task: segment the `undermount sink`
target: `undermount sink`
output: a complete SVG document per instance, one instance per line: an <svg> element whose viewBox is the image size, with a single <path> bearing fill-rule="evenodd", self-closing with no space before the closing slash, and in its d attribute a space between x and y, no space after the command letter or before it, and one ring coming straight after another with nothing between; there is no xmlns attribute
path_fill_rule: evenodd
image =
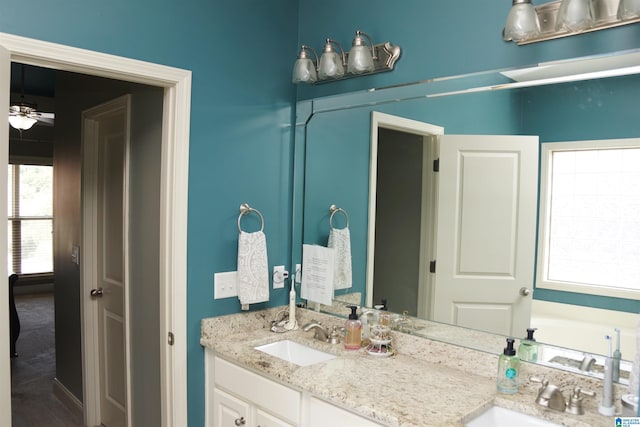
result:
<svg viewBox="0 0 640 427"><path fill-rule="evenodd" d="M336 358L335 355L318 350L296 342L288 340L283 340L255 347L255 349L300 366L309 366L318 363Z"/></svg>
<svg viewBox="0 0 640 427"><path fill-rule="evenodd" d="M470 427L511 427L515 426L522 427L561 427L561 425L544 420L525 414L519 412L496 406L493 406L475 418L466 423L465 426Z"/></svg>

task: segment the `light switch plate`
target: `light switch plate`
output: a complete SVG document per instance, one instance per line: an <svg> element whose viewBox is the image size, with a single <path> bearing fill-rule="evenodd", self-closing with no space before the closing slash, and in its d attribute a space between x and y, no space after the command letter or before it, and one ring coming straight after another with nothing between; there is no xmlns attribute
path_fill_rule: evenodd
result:
<svg viewBox="0 0 640 427"><path fill-rule="evenodd" d="M223 272L214 274L214 299L219 299L233 297L237 296L237 271L230 272Z"/></svg>

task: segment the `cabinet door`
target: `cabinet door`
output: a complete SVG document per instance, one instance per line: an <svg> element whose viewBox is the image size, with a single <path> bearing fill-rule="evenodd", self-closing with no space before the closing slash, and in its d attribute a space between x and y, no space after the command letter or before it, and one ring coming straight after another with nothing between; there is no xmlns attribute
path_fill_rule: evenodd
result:
<svg viewBox="0 0 640 427"><path fill-rule="evenodd" d="M249 404L216 388L213 393L213 402L214 404L212 420L212 427L224 427L249 426L248 422L250 410Z"/></svg>
<svg viewBox="0 0 640 427"><path fill-rule="evenodd" d="M381 425L343 409L342 409L318 399L312 397L309 402L308 427L325 427L329 426L336 427L380 427Z"/></svg>
<svg viewBox="0 0 640 427"><path fill-rule="evenodd" d="M266 412L265 412L258 408L256 408L255 417L256 423L256 427L294 427L294 425L288 423Z"/></svg>

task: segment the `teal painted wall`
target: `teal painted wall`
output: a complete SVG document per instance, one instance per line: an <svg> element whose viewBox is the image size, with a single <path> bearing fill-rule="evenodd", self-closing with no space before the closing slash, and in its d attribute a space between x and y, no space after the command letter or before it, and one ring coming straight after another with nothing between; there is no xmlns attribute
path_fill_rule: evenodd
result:
<svg viewBox="0 0 640 427"><path fill-rule="evenodd" d="M68 0L53 2L37 0L27 3L1 0L0 31L41 40L192 70L192 88L188 221L188 271L187 286L188 412L190 426L204 426L204 381L203 350L199 343L201 318L240 311L237 299L213 301L213 276L215 272L235 270L236 266L237 240L236 222L240 203L247 202L261 210L265 218L270 264L287 264L290 257L292 134L292 122L295 91L289 80L291 60L295 55L297 32L297 3L287 0L183 1L115 0L107 2ZM281 305L287 302L286 291L272 292L271 304Z"/></svg>
<svg viewBox="0 0 640 427"><path fill-rule="evenodd" d="M143 0L99 2L73 0L17 2L1 1L0 31L28 37L193 70L190 151L187 302L189 426L204 425L203 350L199 344L200 318L240 311L237 301L212 301L213 273L234 270L237 233L235 226L239 204L246 201L261 210L265 218L270 264L288 264L292 221L297 225L302 218L292 217L291 195L300 193L300 183L292 180L292 165L300 165L302 148L294 153L292 138L293 100L318 97L460 73L535 63L541 61L640 47L640 24L534 45L519 47L501 40L500 33L510 2L461 2L408 0L392 5L381 0L316 1L258 0L217 1L191 0L180 2ZM388 40L403 47L403 55L394 72L313 87L293 88L288 81L299 43L305 42L321 50L323 38L332 36L348 47L356 28L370 33L376 42ZM286 303L285 291L273 292L271 305Z"/></svg>
<svg viewBox="0 0 640 427"><path fill-rule="evenodd" d="M364 89L425 80L433 78L508 67L531 65L539 62L604 53L640 47L640 25L636 24L546 42L520 46L502 41L501 32L511 5L510 0L492 1L477 1L405 0L391 4L383 0L328 0L320 2L312 0L299 0L299 42L312 46L320 54L327 36L336 39L348 50L356 30L361 30L371 35L375 43L390 42L402 48L402 55L393 72L385 73L314 86L301 85L298 91L299 99L306 99ZM546 3L541 0L533 0L534 5Z"/></svg>

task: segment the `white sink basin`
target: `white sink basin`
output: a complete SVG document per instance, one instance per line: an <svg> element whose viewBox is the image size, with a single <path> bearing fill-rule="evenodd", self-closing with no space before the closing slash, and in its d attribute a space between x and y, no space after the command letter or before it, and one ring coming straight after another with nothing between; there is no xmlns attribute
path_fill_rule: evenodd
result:
<svg viewBox="0 0 640 427"><path fill-rule="evenodd" d="M511 427L515 426L522 427L561 427L561 425L557 424L528 415L519 412L496 406L493 406L464 425L468 427Z"/></svg>
<svg viewBox="0 0 640 427"><path fill-rule="evenodd" d="M336 358L336 356L289 340L284 340L255 347L255 349L295 364L301 366L307 366Z"/></svg>

